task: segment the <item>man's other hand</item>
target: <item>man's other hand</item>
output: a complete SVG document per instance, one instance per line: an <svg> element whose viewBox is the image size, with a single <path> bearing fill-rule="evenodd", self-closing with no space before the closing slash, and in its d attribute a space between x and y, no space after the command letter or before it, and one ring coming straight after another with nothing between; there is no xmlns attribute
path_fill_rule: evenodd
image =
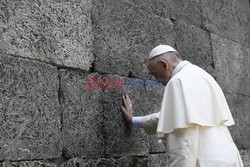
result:
<svg viewBox="0 0 250 167"><path fill-rule="evenodd" d="M130 99L128 95L126 93L122 98L122 103L121 110L125 120L129 123L132 124L133 113L131 100Z"/></svg>

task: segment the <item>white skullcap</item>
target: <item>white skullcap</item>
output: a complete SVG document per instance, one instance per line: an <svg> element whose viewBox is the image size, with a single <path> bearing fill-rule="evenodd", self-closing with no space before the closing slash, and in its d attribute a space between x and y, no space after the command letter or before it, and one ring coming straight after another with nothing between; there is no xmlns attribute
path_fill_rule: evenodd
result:
<svg viewBox="0 0 250 167"><path fill-rule="evenodd" d="M171 51L175 51L176 53L176 50L170 46L168 45L160 45L156 47L150 52L148 59L149 60L155 57L164 53L170 52Z"/></svg>

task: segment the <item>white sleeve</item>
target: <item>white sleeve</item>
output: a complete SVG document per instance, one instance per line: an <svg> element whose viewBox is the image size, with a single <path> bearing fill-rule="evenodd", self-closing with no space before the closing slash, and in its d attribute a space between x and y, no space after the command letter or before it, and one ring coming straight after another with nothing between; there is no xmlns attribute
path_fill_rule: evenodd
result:
<svg viewBox="0 0 250 167"><path fill-rule="evenodd" d="M142 123L142 117L133 117L132 119L132 123L134 127L139 128L143 128Z"/></svg>
<svg viewBox="0 0 250 167"><path fill-rule="evenodd" d="M157 113L156 113L148 115L142 117L142 125L145 131L148 135L152 135L156 134L157 126L158 126L159 116L160 112L159 112Z"/></svg>
<svg viewBox="0 0 250 167"><path fill-rule="evenodd" d="M151 135L156 134L157 124L158 126L159 114L161 113L152 113L154 114L145 115L147 116L133 117L132 119L132 123L134 127L139 128L144 128L145 132L149 135Z"/></svg>

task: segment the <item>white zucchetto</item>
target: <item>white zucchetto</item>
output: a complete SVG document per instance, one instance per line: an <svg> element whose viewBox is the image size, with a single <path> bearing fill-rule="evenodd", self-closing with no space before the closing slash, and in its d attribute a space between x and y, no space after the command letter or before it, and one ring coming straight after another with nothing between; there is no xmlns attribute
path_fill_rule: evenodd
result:
<svg viewBox="0 0 250 167"><path fill-rule="evenodd" d="M176 53L176 50L172 47L168 45L159 45L153 49L150 53L148 59L149 60L155 57L164 53L170 52L171 51L175 51Z"/></svg>

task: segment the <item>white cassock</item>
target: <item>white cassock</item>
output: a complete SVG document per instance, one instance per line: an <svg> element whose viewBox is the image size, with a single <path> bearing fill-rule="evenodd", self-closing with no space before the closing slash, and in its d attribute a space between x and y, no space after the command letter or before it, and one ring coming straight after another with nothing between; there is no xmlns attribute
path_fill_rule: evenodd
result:
<svg viewBox="0 0 250 167"><path fill-rule="evenodd" d="M197 66L187 61L181 61L174 70L171 79L165 87L161 110L159 113L157 113L142 117L142 124L147 134L155 134L166 142L166 145L169 167L240 167L244 166L237 148L233 141L227 126L233 125L234 121L223 93L220 87L210 74L209 74Z"/></svg>

